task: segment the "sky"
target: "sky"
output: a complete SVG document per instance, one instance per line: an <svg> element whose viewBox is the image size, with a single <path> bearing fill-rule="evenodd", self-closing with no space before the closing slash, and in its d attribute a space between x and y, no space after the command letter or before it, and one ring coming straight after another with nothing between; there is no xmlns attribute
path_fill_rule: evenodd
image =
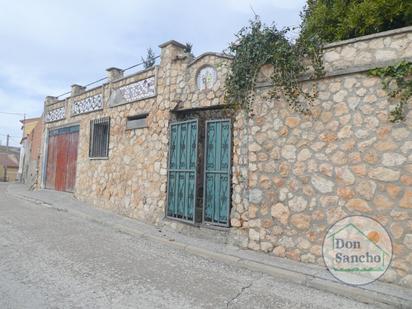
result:
<svg viewBox="0 0 412 309"><path fill-rule="evenodd" d="M302 0L175 0L171 1L149 0L74 0L68 1L22 0L16 1L0 0L0 144L5 144L6 134L11 134L11 145L18 145L21 137L21 125L19 121L26 113L26 118L37 117L42 114L44 98L49 95L56 96L69 91L72 84L84 85L106 76L105 69L111 67L125 68L140 62L149 47L153 49L156 55L160 53L158 45L172 39L183 43L192 42L195 56L207 51L222 51L235 39L235 34L254 16L253 11L265 22L269 24L274 22L278 28L299 25L299 13L306 2ZM1 113L20 113L20 115L9 115Z"/></svg>

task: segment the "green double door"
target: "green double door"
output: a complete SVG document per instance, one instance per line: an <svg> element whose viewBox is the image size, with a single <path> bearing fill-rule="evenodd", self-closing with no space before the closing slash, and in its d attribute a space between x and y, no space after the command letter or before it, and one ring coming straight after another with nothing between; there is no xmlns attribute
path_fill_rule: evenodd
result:
<svg viewBox="0 0 412 309"><path fill-rule="evenodd" d="M225 226L229 226L230 192L231 144L231 121L226 119L206 121L205 126L204 154L202 175L198 175L199 160L198 151L198 120L193 120L175 123L171 124L169 157L168 186L167 216L195 223L195 215L198 177L203 177L203 213L202 217L203 223Z"/></svg>
<svg viewBox="0 0 412 309"><path fill-rule="evenodd" d="M196 119L191 121L179 122L171 125L169 159L168 182L168 193L167 216L194 222L195 218L196 185L197 173L197 159L198 137L198 123Z"/></svg>
<svg viewBox="0 0 412 309"><path fill-rule="evenodd" d="M211 120L206 122L205 131L206 129L205 139L204 188L203 211L203 222L218 225L228 226L229 222L230 187L231 149L231 129L230 120Z"/></svg>

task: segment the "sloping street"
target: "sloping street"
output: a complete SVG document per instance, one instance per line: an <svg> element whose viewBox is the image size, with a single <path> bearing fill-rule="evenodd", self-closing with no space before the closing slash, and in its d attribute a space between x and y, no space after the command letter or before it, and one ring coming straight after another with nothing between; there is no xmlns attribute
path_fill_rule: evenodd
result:
<svg viewBox="0 0 412 309"><path fill-rule="evenodd" d="M228 266L222 263L192 255L185 251L125 233L58 208L53 208L16 198L6 193L6 184L0 184L0 308L263 308L365 308L369 306L348 299L291 283L239 267Z"/></svg>

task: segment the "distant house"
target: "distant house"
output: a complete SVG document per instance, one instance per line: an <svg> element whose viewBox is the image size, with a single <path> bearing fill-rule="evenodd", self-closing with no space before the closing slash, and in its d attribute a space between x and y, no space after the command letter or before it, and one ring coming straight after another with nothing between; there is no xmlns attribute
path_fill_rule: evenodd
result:
<svg viewBox="0 0 412 309"><path fill-rule="evenodd" d="M25 155L23 168L23 172L22 176L21 181L31 188L37 185L39 175L40 163L41 148L43 129L43 123L41 120L36 122L36 124L29 133L26 138L24 144L26 148L24 154Z"/></svg>
<svg viewBox="0 0 412 309"><path fill-rule="evenodd" d="M31 165L33 160L37 160L37 156L34 158L31 157L31 149L34 129L38 127L37 131L41 131L42 127L38 129L39 122L41 127L42 120L41 116L36 118L32 118L19 121L22 123L22 131L23 131L21 143L22 146L20 150L20 159L18 173L18 179L22 182L26 182L29 176L32 176L33 172L30 165ZM37 164L35 161L34 163L36 166Z"/></svg>
<svg viewBox="0 0 412 309"><path fill-rule="evenodd" d="M0 146L0 181L15 181L17 177L19 166L20 148L16 147L12 147ZM6 171L7 168L7 173Z"/></svg>

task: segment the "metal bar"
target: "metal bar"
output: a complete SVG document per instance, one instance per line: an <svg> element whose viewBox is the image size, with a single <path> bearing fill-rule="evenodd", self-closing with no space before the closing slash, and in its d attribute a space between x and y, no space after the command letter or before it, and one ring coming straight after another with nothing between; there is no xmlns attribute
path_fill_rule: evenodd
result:
<svg viewBox="0 0 412 309"><path fill-rule="evenodd" d="M208 174L217 174L226 173L226 171L221 172L223 171L207 171Z"/></svg>
<svg viewBox="0 0 412 309"><path fill-rule="evenodd" d="M97 144L97 156L101 157L102 155L102 141L101 137L104 135L102 134L103 128L100 121L97 121L97 125L95 125L96 138Z"/></svg>
<svg viewBox="0 0 412 309"><path fill-rule="evenodd" d="M197 159L198 121L196 120L191 120L187 121L179 122L171 124L169 139L170 137L168 165L168 190L167 194L168 198L166 216L186 222L190 221L194 224L196 215L195 213L196 197L197 160L195 159L193 168L191 164L191 150L192 142L195 141L195 147L193 155ZM191 187L191 178L193 174L194 176L193 193ZM179 190L183 194L179 204ZM182 143L184 143L185 148L181 149ZM173 169L169 167L175 165ZM196 133L194 138L193 133Z"/></svg>
<svg viewBox="0 0 412 309"><path fill-rule="evenodd" d="M190 154L190 150L191 142L190 144L191 138L191 130L190 123L185 123L186 129L186 150L185 148L186 156L186 168L190 168L190 159L191 161ZM184 208L186 219L188 219L188 208L190 207L189 202L190 204L189 197L189 188L188 188L190 184L189 181L189 177L190 173L186 173L185 176L185 200L184 198L185 204Z"/></svg>
<svg viewBox="0 0 412 309"><path fill-rule="evenodd" d="M110 117L104 117L106 118L95 119L90 122L89 155L90 158L108 158L109 145L110 137L109 138L110 132Z"/></svg>
<svg viewBox="0 0 412 309"><path fill-rule="evenodd" d="M231 181L232 161L232 123L230 119L227 119L228 123L228 162L227 173L228 177L227 186L227 214L226 212L227 218L226 216L227 220L226 226L229 227L230 225L230 219L231 199Z"/></svg>
<svg viewBox="0 0 412 309"><path fill-rule="evenodd" d="M177 129L176 142L176 167L179 168L180 166L180 161L179 157L180 153L180 139L181 127L178 125L176 125ZM174 205L174 215L177 215L178 213L179 206L178 205L179 184L179 179L180 173L178 172L176 172L176 176L175 180L176 182L175 186L176 197Z"/></svg>
<svg viewBox="0 0 412 309"><path fill-rule="evenodd" d="M126 71L141 65L145 63L143 62L141 62L135 65L133 65L127 68L123 69L123 71ZM158 60L156 59L160 58L160 55L155 57L154 56L154 60Z"/></svg>
<svg viewBox="0 0 412 309"><path fill-rule="evenodd" d="M202 219L202 223L205 223L205 215L206 205L207 185L207 177L206 173L207 165L207 151L208 133L207 129L208 123L208 121L206 121L204 131L205 129L204 144L204 148L203 153L204 151L203 162L203 200Z"/></svg>
<svg viewBox="0 0 412 309"><path fill-rule="evenodd" d="M217 124L216 122L216 148L215 146L216 151L216 155L215 159L216 163L216 170L220 170L221 162L222 139L222 122L218 122ZM218 190L214 191L217 196L216 198L215 196L215 217L213 217L218 219L214 220L219 222L220 218L220 212L221 206L222 206L220 202L221 186L221 179L220 175L215 175L216 181L218 185ZM217 204L216 202L217 199Z"/></svg>
<svg viewBox="0 0 412 309"><path fill-rule="evenodd" d="M101 78L95 81L85 85L84 87L87 87L97 83L105 80L109 78L107 77L103 77L105 78Z"/></svg>
<svg viewBox="0 0 412 309"><path fill-rule="evenodd" d="M195 159L194 164L195 162L194 171L194 191L193 210L193 221L191 222L195 223L196 219L196 214L197 194L197 180L198 174L197 170L198 166L198 159L197 155L199 138L199 130L198 119L196 119L195 122L196 126L195 127L196 132L195 137L196 138L195 143L195 149L194 153Z"/></svg>
<svg viewBox="0 0 412 309"><path fill-rule="evenodd" d="M203 223L209 223L213 225L224 226L228 227L229 225L231 189L230 185L231 165L231 119L207 120L206 122L205 131L205 154L204 179L203 214ZM226 155L223 148L224 139L223 132L223 125L228 124L227 140L228 146ZM207 203L208 195L213 194L212 199L212 205L208 207L213 207L210 211L211 216L209 218L205 216L206 210L208 206ZM208 165L208 157L210 150L214 155L214 165L211 170ZM208 192L208 180L212 175L213 184L212 185L213 193ZM224 160L227 155L227 168L222 169L222 159ZM209 136L209 131L213 125L215 132L215 136ZM221 198L225 192L227 196L226 204L223 202ZM209 148L209 143L214 143L214 148L211 151ZM227 178L227 182L222 186L222 180ZM226 219L222 212L226 211Z"/></svg>
<svg viewBox="0 0 412 309"><path fill-rule="evenodd" d="M61 97L65 95L71 94L71 91L68 91L68 92L58 95L57 98Z"/></svg>
<svg viewBox="0 0 412 309"><path fill-rule="evenodd" d="M178 212L178 199L179 181L179 172L176 172L175 175L175 181L174 200L172 216L176 217Z"/></svg>
<svg viewBox="0 0 412 309"><path fill-rule="evenodd" d="M184 215L185 219L188 219L188 209L190 206L189 194L189 177L190 173L185 173L184 186Z"/></svg>
<svg viewBox="0 0 412 309"><path fill-rule="evenodd" d="M104 77L89 83L84 86L85 87L87 87L103 81L108 79L108 77ZM124 72L139 66L143 64L145 62L140 62L140 63L133 65L124 69L123 68L123 73ZM69 92L66 92L57 96L57 98L59 98L66 95L71 94L71 91L67 91ZM155 57L154 56L154 60L158 60L156 59L160 58L160 55Z"/></svg>
<svg viewBox="0 0 412 309"><path fill-rule="evenodd" d="M8 171L8 161L9 145L9 141L10 137L7 133L6 142L6 151L4 171L4 181L7 182L8 180L8 175L7 177Z"/></svg>
<svg viewBox="0 0 412 309"><path fill-rule="evenodd" d="M90 122L90 127L89 144L89 157L93 157L93 138L94 122L92 119Z"/></svg>
<svg viewBox="0 0 412 309"><path fill-rule="evenodd" d="M170 181L169 183L170 175L170 171L169 171L171 156L171 152L172 132L172 128L170 125L170 129L168 133L168 139L169 143L168 145L167 164L167 175L166 194L166 202L164 210L164 214L165 218L168 217L169 212L170 192Z"/></svg>
<svg viewBox="0 0 412 309"><path fill-rule="evenodd" d="M174 176L173 172L170 172L170 167L172 163L173 157L172 147L173 143L173 123L172 125L171 123L169 133L168 131L169 142L167 163L168 167L167 177L167 186L166 197L167 195L166 202L165 213L165 217L168 217L170 212L170 204L173 200L174 202L174 196L175 188L173 185L173 190L171 190L172 184L172 175Z"/></svg>

